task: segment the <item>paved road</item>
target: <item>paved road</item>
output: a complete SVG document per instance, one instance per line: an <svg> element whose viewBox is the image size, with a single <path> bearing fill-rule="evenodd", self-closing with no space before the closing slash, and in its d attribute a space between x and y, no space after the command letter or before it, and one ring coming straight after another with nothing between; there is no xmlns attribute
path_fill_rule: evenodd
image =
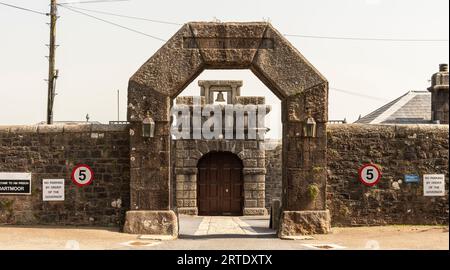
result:
<svg viewBox="0 0 450 270"><path fill-rule="evenodd" d="M180 216L180 233L179 240L167 242L151 247L154 249L189 249L193 250L212 249L218 250L235 249L241 250L258 249L293 249L288 242L277 239L275 230L269 229L269 217L202 217ZM308 249L298 245L294 249ZM281 245L274 245L274 241L284 243Z"/></svg>
<svg viewBox="0 0 450 270"><path fill-rule="evenodd" d="M121 233L116 228L56 227L47 227L0 226L0 249L125 249L170 249L193 250L221 250L234 249L238 250L291 249L299 250L306 249L444 249L449 250L449 236L448 227L430 226L396 226L374 227L340 228L333 228L332 234L324 235L315 235L312 240L281 240L277 238L274 231L268 228L269 222L268 217L200 217L180 216L180 236L178 240L170 241L160 241L140 239L138 236Z"/></svg>

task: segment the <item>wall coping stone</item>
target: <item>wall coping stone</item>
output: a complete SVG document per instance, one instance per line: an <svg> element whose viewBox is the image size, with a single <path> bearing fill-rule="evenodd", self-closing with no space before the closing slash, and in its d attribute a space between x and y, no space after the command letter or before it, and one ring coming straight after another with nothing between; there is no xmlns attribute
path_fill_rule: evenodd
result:
<svg viewBox="0 0 450 270"><path fill-rule="evenodd" d="M129 126L127 125L119 125L97 124L80 124L76 125L0 125L0 133L12 133L16 134L29 133L43 134L50 133L81 133L104 132L123 132L128 130Z"/></svg>
<svg viewBox="0 0 450 270"><path fill-rule="evenodd" d="M433 131L439 130L440 131L449 131L449 125L443 124L327 124L327 131L331 131L354 130L390 130L392 131L405 130Z"/></svg>

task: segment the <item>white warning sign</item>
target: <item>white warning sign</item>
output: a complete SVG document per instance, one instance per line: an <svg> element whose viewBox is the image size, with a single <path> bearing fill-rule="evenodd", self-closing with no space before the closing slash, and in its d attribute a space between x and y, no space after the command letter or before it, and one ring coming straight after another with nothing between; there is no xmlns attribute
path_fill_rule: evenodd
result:
<svg viewBox="0 0 450 270"><path fill-rule="evenodd" d="M42 187L43 195L43 201L63 201L65 200L64 191L64 179L43 179L43 189Z"/></svg>
<svg viewBox="0 0 450 270"><path fill-rule="evenodd" d="M423 176L423 180L424 196L445 196L445 175L443 174L426 174L424 175Z"/></svg>

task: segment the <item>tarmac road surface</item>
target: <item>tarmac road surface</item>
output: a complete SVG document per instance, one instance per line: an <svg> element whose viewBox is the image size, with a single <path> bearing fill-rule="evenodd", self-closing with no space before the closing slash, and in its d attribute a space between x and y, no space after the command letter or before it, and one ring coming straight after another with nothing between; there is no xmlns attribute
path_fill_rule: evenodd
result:
<svg viewBox="0 0 450 270"><path fill-rule="evenodd" d="M22 226L0 226L0 249L6 250L11 249L51 250L56 249L108 249L113 250L146 249L217 250L258 250L291 249L298 250L313 249L320 250L341 249L345 250L354 249L449 249L449 232L447 226L411 226L407 225L376 227L333 228L331 234L325 235L313 235L312 239L296 240L282 240L277 238L274 230L269 229L269 217L202 217L180 216L180 235L178 240L159 241L140 238L136 235L121 233L118 228L61 227L37 226L28 227Z"/></svg>

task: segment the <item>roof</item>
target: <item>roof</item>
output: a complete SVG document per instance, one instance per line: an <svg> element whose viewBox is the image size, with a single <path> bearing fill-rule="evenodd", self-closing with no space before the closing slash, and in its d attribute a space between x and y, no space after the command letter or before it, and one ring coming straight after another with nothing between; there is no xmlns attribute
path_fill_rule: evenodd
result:
<svg viewBox="0 0 450 270"><path fill-rule="evenodd" d="M355 123L368 124L427 124L431 123L431 94L427 91L409 91L409 92L379 108L365 116L357 120Z"/></svg>

